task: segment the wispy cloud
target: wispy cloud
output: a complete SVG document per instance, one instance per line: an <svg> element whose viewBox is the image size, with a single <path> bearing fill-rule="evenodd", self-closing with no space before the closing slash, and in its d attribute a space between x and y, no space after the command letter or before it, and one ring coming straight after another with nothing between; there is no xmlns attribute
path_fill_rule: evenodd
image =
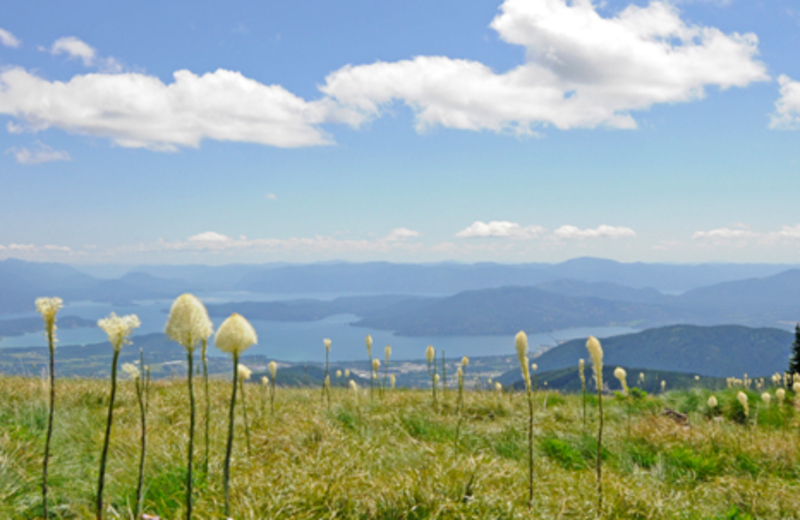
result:
<svg viewBox="0 0 800 520"><path fill-rule="evenodd" d="M30 165L34 165L56 161L68 161L73 160L68 152L55 150L48 146L42 143L37 141L32 149L21 147L14 147L10 148L5 152L11 154L15 157L17 164Z"/></svg>
<svg viewBox="0 0 800 520"><path fill-rule="evenodd" d="M402 101L415 111L418 131L437 125L457 129L505 131L529 135L537 125L553 125L561 129L598 127L635 128L637 124L629 112L646 109L657 104L686 102L704 98L706 87L741 87L768 79L765 65L757 60L758 40L755 34L726 34L714 27L692 25L682 19L677 8L666 2L654 1L644 8L632 4L611 18L599 15L595 2L558 0L506 0L491 25L505 42L525 47L526 63L501 74L481 62L438 56L421 56L407 60L345 67L329 75L321 90L345 105L353 106L368 117L378 117L391 102Z"/></svg>
<svg viewBox="0 0 800 520"><path fill-rule="evenodd" d="M274 193L267 193L264 197L268 200L274 201L278 200L278 198L276 194Z"/></svg>
<svg viewBox="0 0 800 520"><path fill-rule="evenodd" d="M545 227L537 225L523 226L517 223L506 221L493 221L486 223L477 220L471 225L455 234L456 238L505 238L523 240L539 239L554 240L578 240L602 238L609 238L614 239L636 237L636 232L628 227L601 225L596 228L581 229L571 225L563 225L550 234Z"/></svg>
<svg viewBox="0 0 800 520"><path fill-rule="evenodd" d="M19 39L10 32L0 27L0 44L6 47L15 48L20 48L22 41Z"/></svg>
<svg viewBox="0 0 800 520"><path fill-rule="evenodd" d="M761 232L752 230L749 226L740 223L727 227L697 231L692 235L692 239L708 246L743 246L755 244L762 246L770 246L796 244L800 241L800 224L792 225L783 225L780 230Z"/></svg>
<svg viewBox="0 0 800 520"><path fill-rule="evenodd" d="M113 57L102 58L98 57L96 49L85 42L74 36L60 38L54 42L49 51L52 55L58 55L65 54L74 59L80 59L85 67L97 67L104 71L114 73L122 71L122 65Z"/></svg>

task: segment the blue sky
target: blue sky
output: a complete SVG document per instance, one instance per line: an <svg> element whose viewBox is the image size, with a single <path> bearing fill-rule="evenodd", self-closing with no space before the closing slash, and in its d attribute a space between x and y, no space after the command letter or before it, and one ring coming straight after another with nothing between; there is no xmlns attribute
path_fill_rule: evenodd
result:
<svg viewBox="0 0 800 520"><path fill-rule="evenodd" d="M343 260L552 262L586 254L629 261L800 262L800 132L800 6L791 1L598 2L557 0L453 1L135 2L52 2L7 0L0 10L0 257L80 263L205 263Z"/></svg>

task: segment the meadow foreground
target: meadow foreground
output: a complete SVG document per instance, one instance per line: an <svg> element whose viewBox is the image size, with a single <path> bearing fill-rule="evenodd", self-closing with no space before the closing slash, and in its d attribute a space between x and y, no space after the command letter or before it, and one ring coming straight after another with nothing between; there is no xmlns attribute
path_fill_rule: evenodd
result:
<svg viewBox="0 0 800 520"><path fill-rule="evenodd" d="M583 425L582 396L539 391L534 394L534 489L532 510L528 509L527 438L528 410L525 394L465 390L463 412L459 412L456 390L439 391L439 406L434 410L430 390L386 390L383 397L366 389L332 388L329 406L318 389L277 388L274 416L264 387L248 383L246 393L250 438L249 454L240 400L232 462L231 503L234 518L596 518L596 474L597 396L588 395L587 424ZM714 393L720 404L716 420L707 405L709 391L698 389L628 400L604 396L605 424L603 439L604 518L800 518L800 428L791 391L783 404L764 405L758 392L749 392L750 410L746 425L736 388ZM94 514L96 482L109 396L109 381L88 379L57 380L57 398L49 473L52 518L91 518ZM37 518L41 516L41 470L48 411L48 382L35 378L1 377L0 386L0 518ZM185 515L186 451L189 419L185 379L153 381L148 416L144 512L169 520ZM106 480L106 518L133 518L141 444L139 414L133 381L123 380L118 390ZM203 435L195 436L194 518L223 518L223 468L231 381L211 380L210 455L206 474ZM667 408L688 412L689 427L661 414ZM198 395L198 433L204 429L203 397Z"/></svg>

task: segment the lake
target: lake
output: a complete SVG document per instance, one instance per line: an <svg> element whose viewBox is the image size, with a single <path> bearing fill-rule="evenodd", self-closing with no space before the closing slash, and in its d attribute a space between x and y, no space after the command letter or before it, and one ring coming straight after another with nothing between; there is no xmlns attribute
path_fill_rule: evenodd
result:
<svg viewBox="0 0 800 520"><path fill-rule="evenodd" d="M332 342L330 357L332 361L347 361L366 357L365 336L369 333L374 339L373 354L383 360L383 349L388 343L393 349L392 359L422 359L427 345L432 345L439 351L444 350L449 358L515 354L513 335L497 336L404 337L394 335L388 331L350 326L358 318L353 315L338 315L314 322L281 322L252 320L259 337L259 344L248 350L247 354L260 354L284 361L323 361L325 354L323 339L330 338ZM61 316L72 315L94 320L107 316L112 311L120 315L136 313L143 324L135 334L145 334L163 331L171 301L144 301L128 306L84 302L68 303L60 312ZM552 346L557 342L594 335L599 338L636 332L638 330L627 327L593 327L561 330L548 334L531 334L528 341L533 355L541 345ZM340 295L257 295L246 293L215 293L199 296L208 303L244 301L269 301L304 298L331 299ZM60 346L82 345L107 341L107 336L98 327L72 329L58 329L57 334ZM0 343L0 348L31 346L46 346L46 341L41 331L3 339ZM37 316L31 313L2 317L4 318ZM214 318L215 327L222 323L222 318ZM211 356L219 353L213 348L209 348Z"/></svg>

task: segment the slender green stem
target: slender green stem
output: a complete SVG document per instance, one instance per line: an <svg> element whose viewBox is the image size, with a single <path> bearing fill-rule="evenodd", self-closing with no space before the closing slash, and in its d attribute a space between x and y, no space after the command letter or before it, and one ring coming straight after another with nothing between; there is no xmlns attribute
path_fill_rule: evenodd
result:
<svg viewBox="0 0 800 520"><path fill-rule="evenodd" d="M43 465L43 475L42 494L44 518L48 519L48 501L47 496L48 488L47 483L49 456L53 424L55 396L55 383L54 360L55 340L54 335L53 326L49 326L47 332L50 357L49 363L50 375L50 405L44 458Z"/></svg>
<svg viewBox="0 0 800 520"><path fill-rule="evenodd" d="M442 392L442 399L444 403L446 396L447 383L446 366L446 362L445 351L443 348L442 353L442 385L443 383Z"/></svg>
<svg viewBox="0 0 800 520"><path fill-rule="evenodd" d="M527 390L528 398L529 417L528 430L528 449L529 461L528 459L529 467L529 509L532 508L533 502L533 484L534 480L533 465L533 452L532 448L533 440L533 396L529 385Z"/></svg>
<svg viewBox="0 0 800 520"><path fill-rule="evenodd" d="M327 388L325 384L326 379L329 373L329 352L326 347L326 360L324 373L323 377L322 392L322 397L323 403L327 394L328 399L328 403L330 406L330 396Z"/></svg>
<svg viewBox="0 0 800 520"><path fill-rule="evenodd" d="M247 452L249 457L251 454L251 447L249 429L249 424L247 415L247 411L245 391L244 380L239 378L239 382L242 396L242 402L244 422L246 436Z"/></svg>
<svg viewBox="0 0 800 520"><path fill-rule="evenodd" d="M203 368L205 395L204 448L204 452L203 467L204 475L208 475L209 469L209 446L210 412L210 396L207 357L207 340L203 340L201 346L201 352Z"/></svg>
<svg viewBox="0 0 800 520"><path fill-rule="evenodd" d="M599 414L598 446L597 451L597 474L598 496L598 517L602 518L602 467L601 463L602 445L603 421L602 392L602 384L598 384Z"/></svg>
<svg viewBox="0 0 800 520"><path fill-rule="evenodd" d="M271 415L275 416L274 415L274 406L276 387L276 377L273 377L270 383L271 385L270 399L271 403Z"/></svg>
<svg viewBox="0 0 800 520"><path fill-rule="evenodd" d="M143 492L144 472L146 456L146 408L148 376L145 372L143 350L140 349L140 375L136 382L136 388L137 396L140 412L141 428L139 472L137 484L135 518L138 519L142 517Z"/></svg>
<svg viewBox="0 0 800 520"><path fill-rule="evenodd" d="M586 427L586 405L587 397L586 386L585 381L582 380L582 384L583 404L583 424L584 430Z"/></svg>
<svg viewBox="0 0 800 520"><path fill-rule="evenodd" d="M229 423L227 444L224 465L224 484L225 506L225 518L230 517L230 495L229 491L230 471L230 462L233 444L234 432L234 424L235 414L234 416L236 398L238 381L238 353L233 353L233 385L229 414Z"/></svg>
<svg viewBox="0 0 800 520"><path fill-rule="evenodd" d="M97 496L96 501L96 519L101 520L103 517L103 496L105 473L110 438L113 420L113 413L117 383L117 367L120 349L115 345L112 362L111 381L111 389L104 442L101 457Z"/></svg>
<svg viewBox="0 0 800 520"><path fill-rule="evenodd" d="M192 513L192 492L193 482L192 478L193 460L193 444L195 425L195 402L193 388L193 349L187 349L188 373L188 384L190 403L190 425L188 451L187 473L186 484L187 489L186 500L186 516L187 520L191 519Z"/></svg>

